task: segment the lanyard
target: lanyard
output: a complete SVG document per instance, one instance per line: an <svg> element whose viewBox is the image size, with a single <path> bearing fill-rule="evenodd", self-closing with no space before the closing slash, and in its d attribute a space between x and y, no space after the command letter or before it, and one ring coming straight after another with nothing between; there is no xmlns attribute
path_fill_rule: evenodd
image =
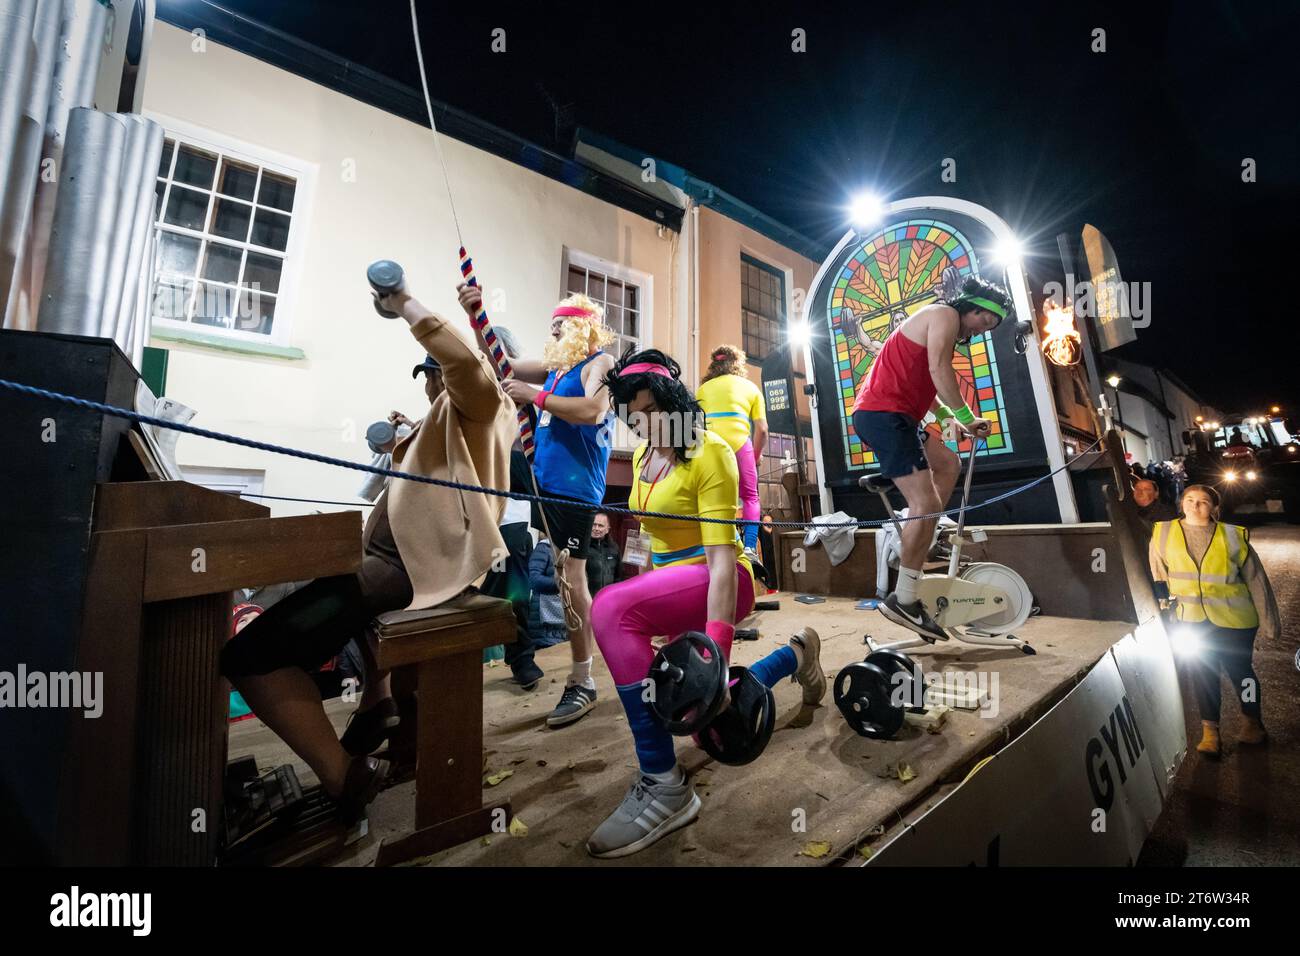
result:
<svg viewBox="0 0 1300 956"><path fill-rule="evenodd" d="M651 481L649 490L639 502L637 510L644 511L646 504L653 493L654 488L658 481L664 476L671 466L671 461L665 461L653 480Z"/></svg>

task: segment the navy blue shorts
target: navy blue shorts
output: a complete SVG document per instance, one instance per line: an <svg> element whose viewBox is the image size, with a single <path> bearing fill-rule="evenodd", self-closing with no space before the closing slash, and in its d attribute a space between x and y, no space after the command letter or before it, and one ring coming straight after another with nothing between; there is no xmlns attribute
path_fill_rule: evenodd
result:
<svg viewBox="0 0 1300 956"><path fill-rule="evenodd" d="M860 410L853 413L852 423L856 434L876 454L882 476L892 479L910 474L917 470L927 470L928 466L923 447L930 433L915 420L902 413Z"/></svg>

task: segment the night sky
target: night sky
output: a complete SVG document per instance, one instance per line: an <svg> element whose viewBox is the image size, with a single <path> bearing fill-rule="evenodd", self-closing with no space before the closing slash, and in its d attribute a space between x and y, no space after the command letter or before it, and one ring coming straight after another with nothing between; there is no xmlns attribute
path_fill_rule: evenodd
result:
<svg viewBox="0 0 1300 956"><path fill-rule="evenodd" d="M804 5L604 3L597 8L539 3L527 10L479 4L418 4L433 96L568 156L574 125L591 128L648 154L679 164L827 247L844 232L848 197L866 187L890 199L922 194L953 195L986 205L1007 220L1043 263L1056 258L1055 234L1093 223L1113 242L1125 281L1151 282L1152 324L1118 354L1168 367L1215 405L1247 412L1277 402L1300 409L1296 298L1286 287L1296 277L1297 115L1294 69L1300 25L1295 3L1058 4L838 3L811 14ZM324 3L307 0L223 0L227 6L406 83L419 84L405 0ZM490 52L492 28L507 30L507 53ZM957 183L939 181L944 157L957 159ZM807 53L791 53L791 30L807 31ZM1106 29L1106 53L1090 52L1095 27ZM1242 183L1242 159L1257 162L1257 182Z"/></svg>

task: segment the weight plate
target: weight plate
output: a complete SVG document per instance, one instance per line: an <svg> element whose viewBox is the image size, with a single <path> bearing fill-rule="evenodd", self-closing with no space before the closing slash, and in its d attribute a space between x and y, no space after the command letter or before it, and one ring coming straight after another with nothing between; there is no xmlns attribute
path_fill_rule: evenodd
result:
<svg viewBox="0 0 1300 956"><path fill-rule="evenodd" d="M651 709L672 735L688 735L696 732L716 717L725 702L728 674L726 663L716 643L703 632L687 631L660 649L653 660L647 677L652 683Z"/></svg>
<svg viewBox="0 0 1300 956"><path fill-rule="evenodd" d="M847 665L837 675L833 686L834 702L849 725L859 735L875 739L891 738L902 726L905 710L890 703L891 685L888 675L876 664L861 662Z"/></svg>
<svg viewBox="0 0 1300 956"><path fill-rule="evenodd" d="M775 718L775 702L771 690L761 683L746 667L734 666L729 669L730 705L716 716L698 735L700 746L712 757L722 763L730 765L743 765L752 762L763 752L773 733Z"/></svg>
<svg viewBox="0 0 1300 956"><path fill-rule="evenodd" d="M920 663L895 648L880 648L868 655L865 662L878 666L890 678L891 700L898 694L905 707L923 708L925 685L923 672ZM909 675L910 680L905 682L894 676L901 672Z"/></svg>

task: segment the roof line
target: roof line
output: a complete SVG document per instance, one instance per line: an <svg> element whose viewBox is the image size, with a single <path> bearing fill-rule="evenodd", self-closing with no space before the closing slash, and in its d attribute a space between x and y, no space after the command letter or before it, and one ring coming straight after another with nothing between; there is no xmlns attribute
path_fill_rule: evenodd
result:
<svg viewBox="0 0 1300 956"><path fill-rule="evenodd" d="M157 19L188 32L201 28L208 39L347 96L427 128L429 121L422 94L417 89L210 0L158 0ZM533 171L680 232L682 209L643 193L618 178L565 157L448 104L432 100L438 132Z"/></svg>

